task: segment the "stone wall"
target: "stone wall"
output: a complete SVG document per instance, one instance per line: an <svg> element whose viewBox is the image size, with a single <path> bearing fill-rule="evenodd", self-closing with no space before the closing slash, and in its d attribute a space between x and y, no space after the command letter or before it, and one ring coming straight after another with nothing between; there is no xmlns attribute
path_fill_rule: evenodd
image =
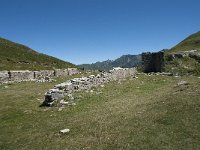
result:
<svg viewBox="0 0 200 150"><path fill-rule="evenodd" d="M152 53L148 52L146 53L142 53L143 71L146 73L153 72L163 72L164 70L164 52Z"/></svg>
<svg viewBox="0 0 200 150"><path fill-rule="evenodd" d="M34 79L34 72L26 70L27 71L10 71L8 72L9 76L9 80L12 81L25 81L29 80Z"/></svg>
<svg viewBox="0 0 200 150"><path fill-rule="evenodd" d="M75 78L71 80L69 80L65 82L54 86L54 88L45 93L45 97L44 101L42 105L47 106L51 106L55 101L56 100L63 98L71 93L78 91L87 90L92 89L90 88L95 87L113 80L123 79L131 76L135 78L136 72L135 68L128 68L124 69L122 68L117 70L112 70L108 73L103 73L95 75L90 75L89 77Z"/></svg>
<svg viewBox="0 0 200 150"><path fill-rule="evenodd" d="M55 76L57 77L61 76L65 76L69 75L68 70L69 69L55 69Z"/></svg>
<svg viewBox="0 0 200 150"><path fill-rule="evenodd" d="M75 68L68 68L68 75L72 75L77 74L80 72Z"/></svg>
<svg viewBox="0 0 200 150"><path fill-rule="evenodd" d="M113 80L123 79L129 77L130 76L134 76L135 74L135 68L129 68L117 69L116 71L115 67L113 70L110 70L111 75Z"/></svg>
<svg viewBox="0 0 200 150"><path fill-rule="evenodd" d="M55 71L53 70L43 70L39 71L34 71L34 78L38 79L39 78L47 77L51 77L55 76Z"/></svg>
<svg viewBox="0 0 200 150"><path fill-rule="evenodd" d="M66 76L76 74L80 73L78 72L80 71L76 68L69 68L67 69L61 69L49 70L33 71L26 70L10 71L0 71L0 83L6 83L12 81L12 82L19 81L30 81L35 79L39 79L47 77L53 77ZM70 69L70 73L69 71Z"/></svg>

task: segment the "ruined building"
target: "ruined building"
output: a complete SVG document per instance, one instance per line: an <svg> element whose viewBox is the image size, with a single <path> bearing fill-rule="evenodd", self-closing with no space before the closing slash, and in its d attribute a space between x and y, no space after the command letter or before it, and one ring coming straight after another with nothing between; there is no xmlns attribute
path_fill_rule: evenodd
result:
<svg viewBox="0 0 200 150"><path fill-rule="evenodd" d="M142 60L143 66L143 70L145 73L154 72L163 72L164 70L164 52L160 52L154 53L146 52L148 53L142 53Z"/></svg>

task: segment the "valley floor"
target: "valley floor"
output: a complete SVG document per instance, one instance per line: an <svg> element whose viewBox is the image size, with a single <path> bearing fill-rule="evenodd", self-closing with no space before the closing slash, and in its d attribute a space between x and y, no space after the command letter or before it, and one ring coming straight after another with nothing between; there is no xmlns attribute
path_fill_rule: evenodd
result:
<svg viewBox="0 0 200 150"><path fill-rule="evenodd" d="M36 83L26 82L18 84L6 85L0 85L0 149L18 149L22 150L33 149L69 149L73 150L78 149L110 149L165 149L189 149L196 150L200 149L200 78L190 76L186 77L152 76L141 75L136 79L130 79L108 83L103 87L95 88L93 93L78 93L74 96L78 98L75 106L69 106L59 112L57 107L49 108L39 107L45 92L54 85L66 79L62 79L53 83ZM58 134L60 129L70 128L69 134L63 135ZM187 81L189 85L176 85L181 81Z"/></svg>

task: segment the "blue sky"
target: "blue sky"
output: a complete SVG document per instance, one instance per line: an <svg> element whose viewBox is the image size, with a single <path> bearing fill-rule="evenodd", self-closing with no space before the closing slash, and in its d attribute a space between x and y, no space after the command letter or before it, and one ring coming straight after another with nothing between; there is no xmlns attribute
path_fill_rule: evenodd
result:
<svg viewBox="0 0 200 150"><path fill-rule="evenodd" d="M145 51L158 51L165 48L170 48L189 35L200 30L200 0L0 0L0 36L16 42L18 42L28 46L37 51L54 56L59 58L76 64L89 63L111 59L115 59L124 54L138 54Z"/></svg>

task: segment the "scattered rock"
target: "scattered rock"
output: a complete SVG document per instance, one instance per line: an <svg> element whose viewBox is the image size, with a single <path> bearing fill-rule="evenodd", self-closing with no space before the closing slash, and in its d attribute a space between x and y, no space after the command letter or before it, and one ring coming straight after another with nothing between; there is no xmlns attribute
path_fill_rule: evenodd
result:
<svg viewBox="0 0 200 150"><path fill-rule="evenodd" d="M78 98L82 98L81 94L80 96L79 94Z"/></svg>
<svg viewBox="0 0 200 150"><path fill-rule="evenodd" d="M104 85L100 85L100 87L103 87L101 88L106 87Z"/></svg>
<svg viewBox="0 0 200 150"><path fill-rule="evenodd" d="M74 98L72 94L68 94L68 96L70 100L74 100Z"/></svg>
<svg viewBox="0 0 200 150"><path fill-rule="evenodd" d="M119 79L118 84L122 84L120 80Z"/></svg>
<svg viewBox="0 0 200 150"><path fill-rule="evenodd" d="M70 103L63 100L60 100L60 104L64 105L68 105Z"/></svg>
<svg viewBox="0 0 200 150"><path fill-rule="evenodd" d="M97 95L104 93L102 92L96 92Z"/></svg>
<svg viewBox="0 0 200 150"><path fill-rule="evenodd" d="M58 111L62 111L62 108L59 108Z"/></svg>
<svg viewBox="0 0 200 150"><path fill-rule="evenodd" d="M76 104L77 103L72 103L72 106L75 106Z"/></svg>
<svg viewBox="0 0 200 150"><path fill-rule="evenodd" d="M190 84L186 81L181 81L176 84L179 86L183 85L187 85Z"/></svg>
<svg viewBox="0 0 200 150"><path fill-rule="evenodd" d="M70 129L64 129L60 130L61 135L62 134L65 134L70 132Z"/></svg>
<svg viewBox="0 0 200 150"><path fill-rule="evenodd" d="M49 109L48 107L44 109L45 112L49 110L50 108Z"/></svg>

